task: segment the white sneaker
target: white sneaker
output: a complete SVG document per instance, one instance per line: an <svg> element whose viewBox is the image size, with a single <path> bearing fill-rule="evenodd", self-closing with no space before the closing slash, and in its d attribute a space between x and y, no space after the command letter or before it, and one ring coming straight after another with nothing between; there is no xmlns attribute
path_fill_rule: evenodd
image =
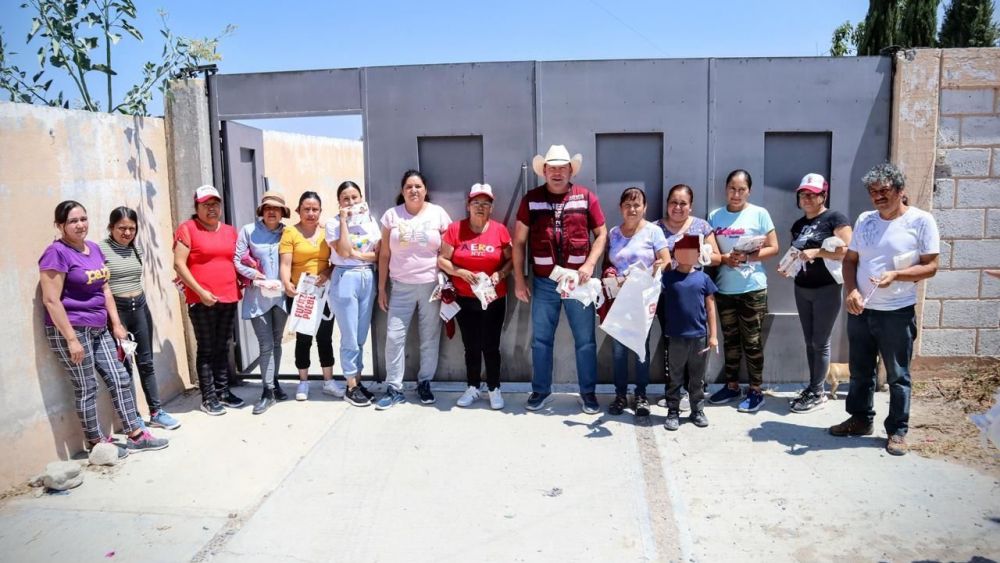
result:
<svg viewBox="0 0 1000 563"><path fill-rule="evenodd" d="M505 404L499 386L497 388L488 392L489 396L490 405L491 409L495 410L499 410L504 408Z"/></svg>
<svg viewBox="0 0 1000 563"><path fill-rule="evenodd" d="M298 401L304 401L308 399L309 391L309 385L308 381L300 381L297 387L295 398Z"/></svg>
<svg viewBox="0 0 1000 563"><path fill-rule="evenodd" d="M686 393L682 395L679 405L679 412L687 412L691 410L690 401L690 395Z"/></svg>
<svg viewBox="0 0 1000 563"><path fill-rule="evenodd" d="M324 381L322 388L322 393L339 398L343 398L346 393L346 385L338 380L329 379L331 380Z"/></svg>
<svg viewBox="0 0 1000 563"><path fill-rule="evenodd" d="M459 407L467 407L480 398L479 390L475 387L469 386L466 390L458 400L456 404Z"/></svg>

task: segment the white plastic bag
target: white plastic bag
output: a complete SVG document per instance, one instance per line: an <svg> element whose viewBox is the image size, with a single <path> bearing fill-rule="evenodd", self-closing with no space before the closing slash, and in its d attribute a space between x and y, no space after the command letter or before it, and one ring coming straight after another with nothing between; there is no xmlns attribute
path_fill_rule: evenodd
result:
<svg viewBox="0 0 1000 563"><path fill-rule="evenodd" d="M983 434L984 442L987 438L994 443L995 447L1000 448L1000 391L996 395L993 407L985 413L970 415L970 419L980 430Z"/></svg>
<svg viewBox="0 0 1000 563"><path fill-rule="evenodd" d="M615 300L600 327L617 341L636 352L640 361L645 361L646 357L645 343L654 318L661 288L660 270L651 272L641 267L631 267L624 283L618 292Z"/></svg>
<svg viewBox="0 0 1000 563"><path fill-rule="evenodd" d="M259 288L259 289L263 298L274 298L282 296L281 282L278 280L253 280L252 285Z"/></svg>
<svg viewBox="0 0 1000 563"><path fill-rule="evenodd" d="M586 283L580 284L579 279L579 273L575 270L570 270L559 266L555 266L549 277L558 283L556 289L562 299L575 299L579 301L586 307L592 304L599 308L604 302L603 284L600 280L592 277Z"/></svg>
<svg viewBox="0 0 1000 563"><path fill-rule="evenodd" d="M842 270L843 264L841 260L823 258L824 264L831 275L838 284L843 284L843 274ZM822 250L829 252L835 252L838 248L848 246L843 240L838 237L829 237L822 242L821 246Z"/></svg>
<svg viewBox="0 0 1000 563"><path fill-rule="evenodd" d="M328 317L323 315L327 300L330 283L328 282L322 286L316 286L317 276L309 274L303 274L300 278L297 288L297 294L293 301L286 327L288 331L307 335L314 336L321 321L332 319L332 314Z"/></svg>

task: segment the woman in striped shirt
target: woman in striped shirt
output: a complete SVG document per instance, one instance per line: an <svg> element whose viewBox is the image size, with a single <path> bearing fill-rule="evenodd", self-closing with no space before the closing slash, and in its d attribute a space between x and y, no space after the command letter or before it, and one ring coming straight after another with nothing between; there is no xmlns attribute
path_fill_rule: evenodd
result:
<svg viewBox="0 0 1000 563"><path fill-rule="evenodd" d="M140 382L150 414L149 426L171 430L179 427L181 423L162 409L155 373L152 352L153 324L143 290L143 273L142 252L135 242L138 223L136 211L122 205L111 212L108 225L109 237L99 243L110 274L109 284L120 320L128 332L132 334L137 344L135 360ZM124 366L131 373L131 362L127 358Z"/></svg>

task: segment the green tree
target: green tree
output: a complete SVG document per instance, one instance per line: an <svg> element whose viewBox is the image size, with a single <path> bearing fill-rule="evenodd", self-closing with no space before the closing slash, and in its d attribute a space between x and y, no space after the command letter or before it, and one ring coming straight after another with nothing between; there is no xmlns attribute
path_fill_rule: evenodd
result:
<svg viewBox="0 0 1000 563"><path fill-rule="evenodd" d="M869 0L869 8L864 23L864 31L859 37L857 45L857 54L863 56L877 56L886 47L897 45L897 30L899 22L900 4L899 0Z"/></svg>
<svg viewBox="0 0 1000 563"><path fill-rule="evenodd" d="M896 41L900 46L908 48L913 47L934 47L936 43L937 21L937 8L940 0L906 0L903 5Z"/></svg>
<svg viewBox="0 0 1000 563"><path fill-rule="evenodd" d="M217 37L196 40L174 35L167 25L167 15L160 11L164 43L159 62L146 62L141 69L141 80L128 89L122 98L115 103L113 92L113 79L117 74L112 65L113 49L125 35L142 42L144 36L135 25L137 10L133 0L27 0L20 8L30 8L34 14L26 40L26 47L37 42L37 71L32 74L9 61L10 52L0 28L0 88L7 91L11 101L69 107L71 99L61 90L50 94L53 81L47 74L51 71L68 77L76 92L81 109L147 116L154 89L166 92L166 80L182 68L221 59L217 51L219 40L236 30L231 24ZM104 103L98 98L106 96Z"/></svg>
<svg viewBox="0 0 1000 563"><path fill-rule="evenodd" d="M1000 29L997 24L993 22L994 9L993 0L954 0L946 6L940 32L938 36L939 45L946 48L957 47L988 47L997 46L1000 39Z"/></svg>
<svg viewBox="0 0 1000 563"><path fill-rule="evenodd" d="M830 55L836 57L849 56L857 54L857 49L859 38L864 32L864 22L860 22L853 26L850 21L846 21L834 30L831 40L831 44Z"/></svg>

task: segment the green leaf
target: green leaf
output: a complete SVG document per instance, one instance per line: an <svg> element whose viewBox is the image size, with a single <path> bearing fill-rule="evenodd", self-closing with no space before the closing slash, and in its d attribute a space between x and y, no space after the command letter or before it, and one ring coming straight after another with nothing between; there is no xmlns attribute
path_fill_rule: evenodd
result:
<svg viewBox="0 0 1000 563"><path fill-rule="evenodd" d="M41 26L41 21L37 18L32 18L32 26L27 36L26 43L31 41L34 35L37 33Z"/></svg>
<svg viewBox="0 0 1000 563"><path fill-rule="evenodd" d="M121 35L110 32L107 33L107 38L111 41L112 45L117 45L121 38Z"/></svg>
<svg viewBox="0 0 1000 563"><path fill-rule="evenodd" d="M89 50L95 49L99 46L99 41L97 37L87 37L82 39L82 43L85 48Z"/></svg>
<svg viewBox="0 0 1000 563"><path fill-rule="evenodd" d="M51 79L46 82L42 85L43 90L48 91L53 81L52 79Z"/></svg>
<svg viewBox="0 0 1000 563"><path fill-rule="evenodd" d="M39 79L44 74L44 70L39 70L36 74L32 76L32 82L36 84Z"/></svg>
<svg viewBox="0 0 1000 563"><path fill-rule="evenodd" d="M104 64L93 64L91 68L92 70L104 73L113 76L118 75L111 68Z"/></svg>
<svg viewBox="0 0 1000 563"><path fill-rule="evenodd" d="M138 40L143 42L143 37L141 32L136 28L127 22L123 21L121 24L122 29L127 32Z"/></svg>

